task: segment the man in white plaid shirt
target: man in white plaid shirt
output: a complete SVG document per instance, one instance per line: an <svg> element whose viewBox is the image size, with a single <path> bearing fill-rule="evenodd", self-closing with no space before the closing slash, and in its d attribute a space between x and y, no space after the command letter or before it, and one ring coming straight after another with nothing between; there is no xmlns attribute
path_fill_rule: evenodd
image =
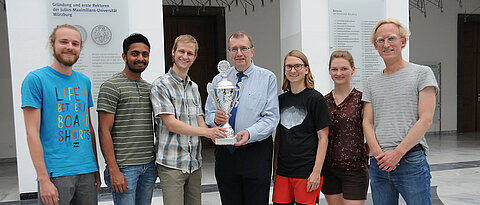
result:
<svg viewBox="0 0 480 205"><path fill-rule="evenodd" d="M197 84L191 80L187 74L190 67L193 63L197 56L198 48L198 44L194 37L190 35L182 35L176 38L172 51L173 65L169 71L155 80L152 85L150 96L154 112L156 127L156 136L158 140L157 153L157 172L159 176L163 194L163 202L165 205L192 204L201 204L201 167L202 163L201 150L201 143L200 136L205 136L213 140L218 137L226 137L226 130L220 127L208 128L204 120L201 102Z"/></svg>

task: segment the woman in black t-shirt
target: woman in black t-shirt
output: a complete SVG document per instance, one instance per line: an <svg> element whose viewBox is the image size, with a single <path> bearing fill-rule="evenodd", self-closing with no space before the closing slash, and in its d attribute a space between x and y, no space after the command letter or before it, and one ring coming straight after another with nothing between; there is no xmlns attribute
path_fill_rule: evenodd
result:
<svg viewBox="0 0 480 205"><path fill-rule="evenodd" d="M328 127L331 123L326 102L321 93L314 89L314 83L307 58L301 51L293 50L286 55L284 62L284 79L282 88L285 92L279 96L280 119L275 138L275 148L274 165L275 181L273 195L273 200L274 204L315 204L322 184L321 172L327 148L328 138Z"/></svg>

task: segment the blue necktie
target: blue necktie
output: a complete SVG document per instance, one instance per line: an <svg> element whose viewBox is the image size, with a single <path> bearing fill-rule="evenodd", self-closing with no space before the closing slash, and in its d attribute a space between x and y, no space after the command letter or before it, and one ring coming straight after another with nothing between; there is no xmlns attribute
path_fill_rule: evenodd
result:
<svg viewBox="0 0 480 205"><path fill-rule="evenodd" d="M229 119L229 123L234 131L235 131L235 120L237 111L237 107L233 107L230 113L231 115ZM242 77L246 75L243 74L243 72L240 72L236 74L237 76L237 80L236 87L239 88L238 83L240 83L242 81ZM232 145L228 145L227 148L230 152L234 152L235 148L236 147ZM237 91L237 95L239 94Z"/></svg>

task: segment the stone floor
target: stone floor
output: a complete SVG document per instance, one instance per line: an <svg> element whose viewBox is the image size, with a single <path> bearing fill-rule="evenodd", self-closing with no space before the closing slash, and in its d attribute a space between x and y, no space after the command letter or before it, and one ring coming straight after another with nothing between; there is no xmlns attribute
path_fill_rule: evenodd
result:
<svg viewBox="0 0 480 205"><path fill-rule="evenodd" d="M436 135L430 134L426 137L430 148L430 153L428 156L428 160L431 166L432 182L432 195L433 203L438 205L443 204L453 205L468 204L479 204L480 192L479 186L480 182L480 133L446 133ZM13 160L0 160L0 205L7 204L37 204L36 200L19 200L16 162ZM203 152L204 160L202 184L202 204L209 205L214 205L221 204L215 178L213 171L214 166L213 149L205 149ZM112 204L111 194L104 192L99 195L99 204L104 205ZM153 204L162 204L161 189L156 189L154 195ZM372 204L370 192L366 204ZM322 195L321 197L321 204L326 204ZM402 200L399 204L405 204Z"/></svg>

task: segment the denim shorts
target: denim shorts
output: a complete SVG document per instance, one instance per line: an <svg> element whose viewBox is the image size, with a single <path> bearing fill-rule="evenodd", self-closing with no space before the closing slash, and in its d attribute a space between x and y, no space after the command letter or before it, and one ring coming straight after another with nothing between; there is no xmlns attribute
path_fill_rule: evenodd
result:
<svg viewBox="0 0 480 205"><path fill-rule="evenodd" d="M409 153L402 157L399 163L400 165L394 170L389 172L381 170L377 164L377 160L373 157L370 158L370 183L372 192L372 196L374 204L398 204L399 193L404 198L407 204L419 204L426 205L431 204L431 194L430 190L431 182L430 168L426 158L425 152L422 150Z"/></svg>

